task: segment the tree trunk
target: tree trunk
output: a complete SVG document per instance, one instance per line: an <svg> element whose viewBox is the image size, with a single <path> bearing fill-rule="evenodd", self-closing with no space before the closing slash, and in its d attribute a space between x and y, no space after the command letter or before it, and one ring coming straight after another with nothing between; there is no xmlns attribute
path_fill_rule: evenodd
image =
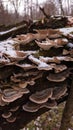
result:
<svg viewBox="0 0 73 130"><path fill-rule="evenodd" d="M59 0L59 3L61 11L61 15L64 15L64 12L62 4L62 0Z"/></svg>
<svg viewBox="0 0 73 130"><path fill-rule="evenodd" d="M61 123L60 130L68 130L68 129L70 125L71 118L73 114L73 80L71 86L70 91L67 102L66 101L66 106L65 106L63 114ZM72 77L73 79L73 76Z"/></svg>

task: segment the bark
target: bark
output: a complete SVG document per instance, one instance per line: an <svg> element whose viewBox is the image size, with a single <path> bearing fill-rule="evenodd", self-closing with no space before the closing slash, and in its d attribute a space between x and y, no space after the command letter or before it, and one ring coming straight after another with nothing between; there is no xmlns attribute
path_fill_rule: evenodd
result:
<svg viewBox="0 0 73 130"><path fill-rule="evenodd" d="M27 28L26 24L22 24L24 25L20 25L16 27L14 27L8 30L1 32L0 33L0 40L2 40L7 39L7 38L16 36L18 34L25 33L27 32ZM25 31L26 29L26 32Z"/></svg>
<svg viewBox="0 0 73 130"><path fill-rule="evenodd" d="M62 0L59 0L59 3L61 11L61 15L64 15L64 12L62 4Z"/></svg>
<svg viewBox="0 0 73 130"><path fill-rule="evenodd" d="M47 16L45 17L49 19L50 17L50 15L47 15L44 9L45 8L39 7L42 12L44 15L45 16Z"/></svg>
<svg viewBox="0 0 73 130"><path fill-rule="evenodd" d="M71 86L70 91L67 102L66 101L66 106L65 106L62 118L61 123L60 130L68 130L68 129L70 125L70 121L73 114L73 80ZM73 76L72 77L73 79Z"/></svg>

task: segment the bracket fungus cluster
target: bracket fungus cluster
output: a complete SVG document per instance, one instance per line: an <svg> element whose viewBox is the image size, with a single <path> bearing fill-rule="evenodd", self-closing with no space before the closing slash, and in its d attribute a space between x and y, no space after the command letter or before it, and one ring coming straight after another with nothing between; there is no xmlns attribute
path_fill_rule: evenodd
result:
<svg viewBox="0 0 73 130"><path fill-rule="evenodd" d="M8 39L6 41L0 42L0 119L1 117L0 123L0 127L4 130L7 128L7 130L9 130L10 125L14 130L19 129L15 126L19 124L19 128L21 128L31 120L42 113L43 113L43 109L47 110L57 107L58 103L65 100L68 95L70 86L72 79L71 77L73 73L73 35L72 33L73 29L71 26L70 28L56 29L48 29L36 30L35 29L36 33L30 33L18 35L14 38ZM23 119L25 121L22 121L22 117ZM69 46L70 43L72 46ZM11 125L14 123L14 126ZM68 36L72 36L71 38ZM24 115L23 117L21 116Z"/></svg>

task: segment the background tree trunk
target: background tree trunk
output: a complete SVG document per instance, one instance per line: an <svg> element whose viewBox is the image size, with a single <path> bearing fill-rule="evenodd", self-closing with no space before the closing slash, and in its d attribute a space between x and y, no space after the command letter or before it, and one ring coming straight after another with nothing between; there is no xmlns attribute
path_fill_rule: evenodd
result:
<svg viewBox="0 0 73 130"><path fill-rule="evenodd" d="M61 123L60 130L68 130L68 129L70 125L71 118L73 114L73 80L71 85L70 91L67 102L66 101L66 106L65 106L62 119ZM73 75L72 78L73 79Z"/></svg>
<svg viewBox="0 0 73 130"><path fill-rule="evenodd" d="M64 12L62 4L62 0L59 0L59 3L61 11L61 15L64 15Z"/></svg>

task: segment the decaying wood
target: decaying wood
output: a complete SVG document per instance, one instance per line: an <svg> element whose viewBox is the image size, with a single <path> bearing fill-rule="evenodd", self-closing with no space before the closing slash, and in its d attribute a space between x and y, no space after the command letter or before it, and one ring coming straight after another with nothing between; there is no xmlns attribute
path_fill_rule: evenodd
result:
<svg viewBox="0 0 73 130"><path fill-rule="evenodd" d="M72 18L65 17L61 16L59 16L59 18L56 16L49 16L45 13L44 8L43 10L40 6L40 8L44 13L46 16L47 17L48 17L46 21L46 19L42 20L34 21L36 22L32 21L22 21L19 23L18 23L11 25L5 26L7 25L2 25L0 29L1 33L0 31L0 40L4 40L10 37L14 37L19 34L24 34L28 32L28 33L33 32L34 32L34 29L44 29L55 28L53 29L64 27L68 25L72 25L72 19L71 21Z"/></svg>
<svg viewBox="0 0 73 130"><path fill-rule="evenodd" d="M58 103L62 102L66 100L69 94L69 90L71 87L70 81L71 83L72 81L73 65L73 45L72 33L73 27L68 27L70 28L64 28L58 29L52 30L54 29L50 29L34 30L37 32L35 33L29 33L17 35L14 38L8 39L2 42L0 42L0 118L1 118L0 122L0 126L2 130L18 130L22 128L33 119L40 115L46 111L56 107Z"/></svg>
<svg viewBox="0 0 73 130"><path fill-rule="evenodd" d="M19 25L21 26L14 27L6 31L0 32L0 40L3 40L7 38L16 36L18 34L24 33L28 31L25 31L27 28L26 24L23 25Z"/></svg>

